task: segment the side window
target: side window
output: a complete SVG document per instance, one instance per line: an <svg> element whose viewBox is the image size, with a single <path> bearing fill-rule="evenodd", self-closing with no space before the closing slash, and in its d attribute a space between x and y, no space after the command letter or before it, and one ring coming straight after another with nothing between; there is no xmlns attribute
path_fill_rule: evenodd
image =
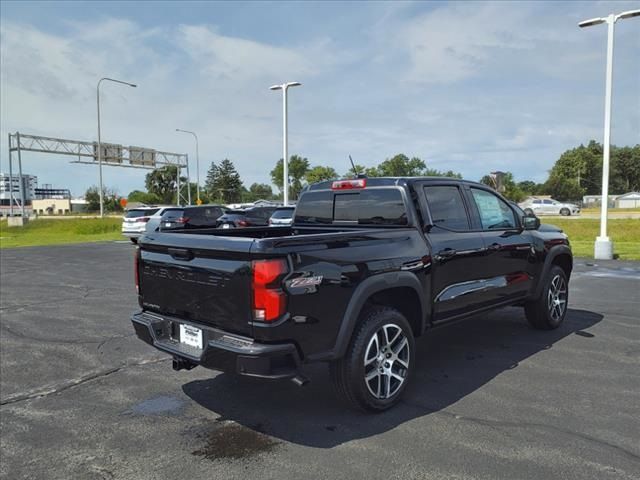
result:
<svg viewBox="0 0 640 480"><path fill-rule="evenodd" d="M447 229L462 231L469 230L469 221L459 188L456 186L426 186L424 190L434 224Z"/></svg>
<svg viewBox="0 0 640 480"><path fill-rule="evenodd" d="M510 207L502 200L491 192L474 188L471 188L472 194L479 212L481 222L483 230L500 229L508 229L517 227L514 214Z"/></svg>
<svg viewBox="0 0 640 480"><path fill-rule="evenodd" d="M540 204L542 203L541 200L535 200L531 203L538 205L536 204Z"/></svg>
<svg viewBox="0 0 640 480"><path fill-rule="evenodd" d="M554 203L550 200L545 199L543 202L545 205L551 205Z"/></svg>

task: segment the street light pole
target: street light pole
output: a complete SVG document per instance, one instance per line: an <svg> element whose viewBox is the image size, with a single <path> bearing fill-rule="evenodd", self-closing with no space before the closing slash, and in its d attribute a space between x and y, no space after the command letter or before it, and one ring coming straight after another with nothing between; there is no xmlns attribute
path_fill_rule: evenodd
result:
<svg viewBox="0 0 640 480"><path fill-rule="evenodd" d="M135 88L137 85L122 81L105 77L100 79L97 85L97 115L98 137L98 143L97 147L98 151L99 175L99 188L100 210L100 217L104 218L104 209L103 186L102 163L101 140L100 110L100 86L103 81L109 81L126 85Z"/></svg>
<svg viewBox="0 0 640 480"><path fill-rule="evenodd" d="M288 123L287 112L288 114L287 92L289 87L301 86L301 83L297 82L288 82L280 85L274 85L269 88L272 90L282 90L283 94L283 190L283 203L286 207L288 204L288 195L289 193L288 188L289 184L288 171Z"/></svg>
<svg viewBox="0 0 640 480"><path fill-rule="evenodd" d="M193 135L195 139L196 147L196 166L197 188L197 200L196 202L198 206L202 203L200 199L200 187L199 164L199 153L198 138L195 132L180 129L176 128L177 132L187 133ZM189 188L190 190L190 185Z"/></svg>
<svg viewBox="0 0 640 480"><path fill-rule="evenodd" d="M600 235L596 238L594 246L594 258L604 260L613 259L613 244L611 240L607 235L607 218L609 179L610 156L611 114L611 107L612 91L614 34L615 24L619 19L623 19L640 16L640 9L625 12L618 14L611 14L606 17L589 19L579 23L579 27L583 28L606 23L608 25L607 48L606 73L604 128L603 161L602 180L601 214Z"/></svg>

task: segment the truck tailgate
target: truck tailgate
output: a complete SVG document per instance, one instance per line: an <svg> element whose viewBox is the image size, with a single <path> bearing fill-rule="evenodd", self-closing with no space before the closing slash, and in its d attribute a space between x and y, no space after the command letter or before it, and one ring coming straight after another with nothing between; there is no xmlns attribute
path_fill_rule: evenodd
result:
<svg viewBox="0 0 640 480"><path fill-rule="evenodd" d="M139 283L142 307L146 310L212 326L230 332L252 337L251 259L249 254L254 240L249 238L209 237L198 238L194 235L159 233L145 236L140 243Z"/></svg>

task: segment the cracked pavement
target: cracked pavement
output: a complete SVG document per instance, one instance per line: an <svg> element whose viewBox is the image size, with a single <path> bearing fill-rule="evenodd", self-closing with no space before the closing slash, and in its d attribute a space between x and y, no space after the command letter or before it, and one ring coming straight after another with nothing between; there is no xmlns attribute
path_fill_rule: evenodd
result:
<svg viewBox="0 0 640 480"><path fill-rule="evenodd" d="M125 242L0 250L0 477L10 479L33 479L322 478L585 479L640 479L640 262L577 262L570 285L570 311L564 325L553 333L530 330L520 309L512 308L484 315L432 331L417 341L419 368L401 405L387 413L369 416L345 409L332 393L325 364L306 368L312 384L300 389L290 382L271 382L231 376L198 368L188 372L172 372L170 358L135 339L128 315L137 308L133 286L132 247Z"/></svg>

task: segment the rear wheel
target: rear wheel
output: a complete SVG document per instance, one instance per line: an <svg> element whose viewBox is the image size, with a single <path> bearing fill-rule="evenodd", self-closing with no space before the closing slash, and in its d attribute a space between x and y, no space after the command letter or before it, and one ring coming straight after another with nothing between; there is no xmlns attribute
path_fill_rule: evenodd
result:
<svg viewBox="0 0 640 480"><path fill-rule="evenodd" d="M388 307L371 307L364 312L352 338L346 354L343 358L333 362L329 368L336 392L354 407L364 410L378 412L386 410L398 402L407 385L414 367L415 343L411 327L405 317L395 309Z"/></svg>
<svg viewBox="0 0 640 480"><path fill-rule="evenodd" d="M554 329L560 326L566 316L568 304L568 283L566 274L564 270L555 264L551 268L544 280L544 284L541 296L536 300L525 303L525 313L528 321L534 328L547 330Z"/></svg>
<svg viewBox="0 0 640 480"><path fill-rule="evenodd" d="M559 213L563 216L570 216L571 213L569 209L565 207L561 209Z"/></svg>

